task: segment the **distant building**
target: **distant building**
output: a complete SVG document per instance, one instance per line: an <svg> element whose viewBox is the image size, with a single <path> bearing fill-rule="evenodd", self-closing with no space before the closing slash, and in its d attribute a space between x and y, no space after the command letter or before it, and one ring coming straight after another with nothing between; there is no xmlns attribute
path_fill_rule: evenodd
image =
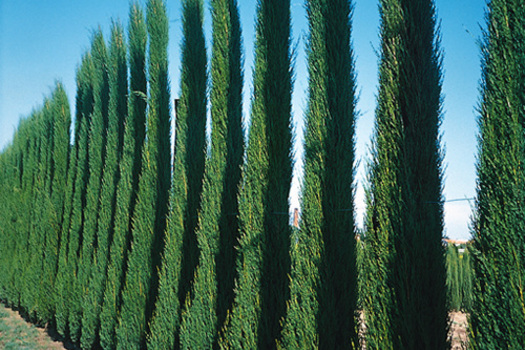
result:
<svg viewBox="0 0 525 350"><path fill-rule="evenodd" d="M458 247L458 252L461 254L463 254L467 245L471 243L471 241L465 240L454 240L446 238L443 239L443 244L446 246L450 245L448 244L453 244Z"/></svg>
<svg viewBox="0 0 525 350"><path fill-rule="evenodd" d="M293 221L293 225L295 228L299 228L299 209L297 208L294 209Z"/></svg>

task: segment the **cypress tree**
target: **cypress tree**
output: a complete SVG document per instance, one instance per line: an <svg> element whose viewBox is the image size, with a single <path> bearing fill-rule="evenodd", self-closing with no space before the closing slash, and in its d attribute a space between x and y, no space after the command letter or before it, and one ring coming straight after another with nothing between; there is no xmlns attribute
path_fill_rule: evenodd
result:
<svg viewBox="0 0 525 350"><path fill-rule="evenodd" d="M290 0L259 0L257 6L256 42L254 80L254 90L246 158L239 198L239 212L240 234L237 264L238 279L236 283L236 293L231 316L226 327L224 341L221 346L238 349L251 348L271 349L276 347L276 342L281 332L280 321L285 315L289 294L288 276L290 272L290 241L291 229L289 225L288 201L292 172L291 147L292 143L291 114L292 72L290 46Z"/></svg>
<svg viewBox="0 0 525 350"><path fill-rule="evenodd" d="M17 298L14 280L15 278L15 272L12 265L7 265L7 261L13 261L17 255L15 255L17 244L16 237L18 236L19 225L22 218L18 213L14 215L8 216L11 222L8 225L9 231L6 231L6 245L11 249L4 252L6 256L2 258L5 260L5 270L3 280L3 284L5 292L4 297L8 301L10 305L13 305L15 299ZM21 189L20 177L23 170L23 153L21 149L25 132L24 127L27 123L20 123L18 127L15 131L15 135L12 144L11 160L10 165L12 169L8 183L8 190L20 193ZM14 196L8 196L9 203L8 207L12 210L18 210L19 204Z"/></svg>
<svg viewBox="0 0 525 350"><path fill-rule="evenodd" d="M84 222L84 215L83 210L86 204L86 197L87 177L89 176L88 159L88 142L90 133L89 126L91 115L85 115L81 121L80 138L80 144L77 161L77 172L75 182L75 187L73 201L73 207L69 237L67 257L67 266L64 279L63 306L57 307L57 311L62 312L62 316L67 323L69 337L74 341L79 340L78 327L72 328L71 322L73 318L72 311L79 307L74 304L79 302L81 295L74 285L77 276L78 258L82 240L82 230Z"/></svg>
<svg viewBox="0 0 525 350"><path fill-rule="evenodd" d="M74 341L79 340L78 327L75 327L75 332L72 332L71 321L72 312L82 295L75 289L75 282L77 277L78 257L82 241L82 233L84 225L84 211L86 204L86 194L89 175L89 155L88 151L91 132L90 128L94 104L94 65L93 58L91 53L86 53L83 58L81 67L85 67L83 73L81 68L83 90L82 99L82 117L79 135L79 146L77 158L77 172L74 185L73 206L69 235L66 275L64 279L68 283L65 283L64 311L68 324L70 338Z"/></svg>
<svg viewBox="0 0 525 350"><path fill-rule="evenodd" d="M45 322L52 320L55 314L55 297L54 288L58 261L60 238L64 205L64 193L66 189L67 169L69 158L69 150L71 117L69 103L66 93L61 83L57 83L55 90L51 98L51 102L50 111L53 125L52 154L49 165L52 178L49 196L50 203L48 204L49 216L43 220L47 220L48 229L45 233L45 240L46 238L43 266L39 289L39 299L40 319Z"/></svg>
<svg viewBox="0 0 525 350"><path fill-rule="evenodd" d="M14 294L8 300L14 307L20 307L20 298L24 285L24 275L26 263L30 258L29 253L30 244L29 239L34 203L33 199L34 185L34 180L36 176L38 151L38 130L34 121L34 113L26 121L21 122L17 132L23 135L22 140L18 141L23 148L23 159L21 173L20 193L16 193L12 188L9 192L5 191L6 200L12 206L12 210L18 213L20 220L17 220L16 227L10 228L10 233L16 237L13 242L16 246L16 249L2 253L9 263L4 269L4 275L11 273L11 282ZM5 218L4 222L9 226L9 221ZM13 259L9 258L10 253L14 254ZM11 199L12 194L16 194Z"/></svg>
<svg viewBox="0 0 525 350"><path fill-rule="evenodd" d="M31 147L37 137L38 128L33 113L29 118L22 120L17 127L12 143L9 147L8 163L11 171L7 171L4 178L6 187L3 198L5 213L2 218L5 241L3 242L5 249L2 253L2 275L4 293L0 297L10 305L16 307L20 306L20 295L24 285L23 274L26 262L31 257L27 254L31 215L33 206L32 193L33 189L28 182L34 175L34 159L28 152L35 151L35 147Z"/></svg>
<svg viewBox="0 0 525 350"><path fill-rule="evenodd" d="M452 310L469 312L471 307L472 295L472 268L470 260L470 248L463 249L462 252L454 245L450 245L447 249L447 255L446 259L447 265L447 284L449 295L449 308Z"/></svg>
<svg viewBox="0 0 525 350"><path fill-rule="evenodd" d="M470 245L468 245L463 254L461 259L461 276L462 286L461 290L462 294L462 309L469 313L472 307L473 281L473 271L472 264L471 260Z"/></svg>
<svg viewBox="0 0 525 350"><path fill-rule="evenodd" d="M67 266L67 257L69 241L69 233L71 218L74 188L74 180L76 175L77 169L78 136L75 136L75 141L71 150L71 156L68 168L67 177L67 186L64 195L65 203L63 221L61 229L61 237L58 260L57 267L57 272L54 289L55 295L55 326L58 332L61 336L65 337L67 333L67 311L64 310L65 304L65 290L67 282L65 278ZM80 124L80 119L77 123Z"/></svg>
<svg viewBox="0 0 525 350"><path fill-rule="evenodd" d="M108 129L105 166L103 170L100 198L96 243L96 250L93 255L93 264L87 290L84 297L81 343L83 348L91 348L98 341L97 337L100 324L99 318L105 284L109 246L112 236L113 222L115 209L115 192L118 179L118 166L121 156L124 121L127 114L127 98L128 88L127 79L126 48L122 26L114 22L112 26L108 65L109 83L109 100Z"/></svg>
<svg viewBox="0 0 525 350"><path fill-rule="evenodd" d="M11 242L9 238L11 232L10 228L11 224L10 206L11 202L11 193L12 193L10 184L12 167L10 163L11 161L12 145L10 144L4 148L0 154L0 187L1 193L5 193L4 201L0 201L0 219L4 224L0 226L0 265L3 269L7 266L7 259L9 251L9 245ZM3 301L7 299L7 274L0 274L0 297Z"/></svg>
<svg viewBox="0 0 525 350"><path fill-rule="evenodd" d="M461 290L461 264L458 249L454 244L450 244L447 250L446 256L447 274L447 278L446 282L448 290L449 302L449 306L451 310L460 310L462 302L461 299L462 295Z"/></svg>
<svg viewBox="0 0 525 350"><path fill-rule="evenodd" d="M147 82L145 72L147 33L144 16L141 6L137 3L133 3L130 8L129 31L129 49L130 91L128 101L129 114L126 121L125 126L123 149L119 169L119 178L116 192L114 224L107 275L101 314L100 342L104 349L114 349L116 345L115 330L120 311L121 293L124 277L130 238L131 218L133 214L138 190L138 181L141 168L142 152L145 136Z"/></svg>
<svg viewBox="0 0 525 350"><path fill-rule="evenodd" d="M149 36L149 86L150 90L147 126L147 140L144 146L142 165L137 201L133 218L132 244L128 260L128 265L122 297L120 320L116 332L118 349L136 349L144 347L148 325L153 309L157 284L157 273L166 223L170 182L170 97L167 68L168 22L164 0L150 0L147 4L146 22Z"/></svg>
<svg viewBox="0 0 525 350"><path fill-rule="evenodd" d="M14 202L12 197L10 194L16 188L13 186L14 172L18 169L13 164L13 158L14 149L13 145L16 140L16 131L11 144L4 149L2 158L4 161L2 165L4 166L1 180L4 187L2 189L6 195L0 206L2 210L2 219L4 223L0 229L2 236L0 250L2 254L0 256L1 266L5 272L0 277L0 297L4 300L10 300L11 293L10 289L10 270L7 262L13 258L11 254L15 251L11 248L15 243L11 236L15 232L12 228L16 219L15 215L8 215Z"/></svg>
<svg viewBox="0 0 525 350"><path fill-rule="evenodd" d="M202 184L206 151L205 134L207 96L206 50L203 29L203 0L185 0L183 4L183 34L182 53L181 94L176 122L176 139L173 169L173 186L171 190L170 206L165 249L159 281L159 294L148 345L149 349L166 349L176 347L180 321L180 307L189 291L196 263L197 253L197 245L195 236Z"/></svg>
<svg viewBox="0 0 525 350"><path fill-rule="evenodd" d="M525 342L525 298L523 294L525 275L525 239L523 234L524 210L524 175L523 156L525 148L524 131L525 74L523 67L525 60L525 10L522 1L491 0L488 4L486 19L487 24L482 41L482 71L479 128L479 152L477 164L477 196L473 229L474 242L473 246L474 288L473 302L469 320L470 328L470 344L472 349L484 349L521 348Z"/></svg>
<svg viewBox="0 0 525 350"><path fill-rule="evenodd" d="M351 5L348 0L309 0L307 4L310 32L308 51L309 75L309 98L306 122L305 147L305 171L302 210L302 223L293 248L293 264L291 276L291 296L282 339L282 347L290 349L320 348L325 349L346 348L350 349L358 346L354 316L357 299L354 210L353 206L354 128L356 117L355 77L350 38L350 25Z"/></svg>
<svg viewBox="0 0 525 350"><path fill-rule="evenodd" d="M439 126L442 118L441 109L441 55L436 27L435 3L431 0L382 0L380 4L381 26L381 47L379 75L380 82L371 162L366 225L367 244L365 277L367 288L364 299L364 313L366 325L366 347L373 349L447 349L448 320L445 258L442 242L443 220L442 176L442 152L440 146Z"/></svg>
<svg viewBox="0 0 525 350"><path fill-rule="evenodd" d="M212 80L211 103L212 131L211 136L211 155L206 165L205 178L197 236L200 253L192 289L193 293L183 311L181 330L181 347L187 349L210 349L215 347L220 326L224 323L227 312L232 306L234 294L235 248L238 237L238 222L237 218L238 206L237 198L240 181L243 152L242 114L242 101L241 34L237 1L233 0L212 0L213 39L211 71Z"/></svg>
<svg viewBox="0 0 525 350"><path fill-rule="evenodd" d="M29 191L28 195L32 203L28 209L26 219L28 223L27 229L28 241L26 246L27 252L22 266L19 298L20 298L20 306L27 312L31 303L32 297L31 293L33 289L37 284L36 276L30 268L34 266L35 253L38 253L38 232L35 228L35 218L37 207L37 184L41 186L41 177L42 175L41 162L42 149L41 144L46 131L41 130L40 122L42 111L32 111L31 119L35 134L35 151L34 166L35 172L32 181L32 185ZM7 207L14 211L7 223L13 223L12 227L8 227L10 234L16 234L16 226L14 226L18 219L19 215L16 210L15 204L12 199ZM6 244L7 250L4 256L11 261L11 255L15 250L14 244L16 244L16 240L12 243L10 239ZM16 179L13 178L7 183L12 192L16 187ZM10 293L9 285L13 286L12 281L6 286L6 292L9 297ZM4 274L7 281L11 279L8 268L8 273ZM14 146L17 138L15 133ZM18 170L15 165L11 165L13 168ZM10 301L13 296L6 298Z"/></svg>
<svg viewBox="0 0 525 350"><path fill-rule="evenodd" d="M88 149L89 167L89 176L86 191L86 204L84 210L84 223L82 233L82 242L78 258L77 276L73 280L73 298L74 302L71 306L69 319L71 336L75 341L80 337L83 308L82 298L86 293L92 265L94 246L96 242L96 227L98 219L102 178L102 172L105 160L105 151L108 117L109 88L107 66L107 48L100 28L94 33L92 41L92 56L94 69L93 80L93 88L94 100Z"/></svg>
<svg viewBox="0 0 525 350"><path fill-rule="evenodd" d="M23 119L16 130L12 141L3 152L3 161L4 170L2 174L2 181L4 186L2 193L4 196L1 205L3 211L2 219L2 223L0 230L2 235L0 260L3 273L0 278L1 290L0 298L9 305L17 305L16 300L23 296L22 292L17 293L14 281L16 272L13 266L19 233L19 227L22 223L24 218L17 202L17 198L20 194L20 181L21 173L20 150L22 131L29 124L35 125L37 122L29 122ZM34 112L30 119L34 119ZM26 287L23 283L22 287Z"/></svg>
<svg viewBox="0 0 525 350"><path fill-rule="evenodd" d="M66 309L67 293L69 283L66 279L68 267L68 258L69 238L72 219L74 195L76 192L75 181L77 173L78 164L82 161L79 157L82 121L84 118L83 99L86 92L86 81L85 81L87 66L85 58L77 70L76 77L76 81L77 89L75 105L75 111L74 143L71 152L67 176L67 187L64 196L65 200L63 220L61 230L61 238L57 273L55 285L56 302L55 307L55 322L58 333L65 337L67 333L68 315L68 310Z"/></svg>
<svg viewBox="0 0 525 350"><path fill-rule="evenodd" d="M30 240L32 244L30 248L30 258L26 270L25 283L22 297L25 301L24 307L26 308L29 318L36 322L41 321L41 299L39 298L40 286L40 281L44 267L44 261L46 249L46 233L50 231L49 218L51 213L50 208L51 175L52 173L51 162L53 146L53 134L52 101L47 97L42 108L37 117L38 128L42 134L39 145L40 149L40 155L38 165L38 173L35 183L35 190L33 198L35 202L35 208L33 213Z"/></svg>
<svg viewBox="0 0 525 350"><path fill-rule="evenodd" d="M19 130L24 121L21 121L10 144L3 150L4 159L3 166L10 167L1 173L2 179L0 180L4 186L2 194L5 194L0 205L3 225L1 225L0 232L2 234L0 250L2 254L0 257L1 267L3 271L2 276L0 276L0 297L2 301L11 304L11 298L13 298L14 286L12 282L13 275L12 266L7 263L13 261L14 257L16 241L12 238L16 237L15 227L17 220L17 215L9 215L9 210L14 209L15 202L14 197L10 193L16 191L20 192L20 188L16 186L18 181L15 180L21 177L17 174L20 170L16 160L18 157L16 148L18 141Z"/></svg>

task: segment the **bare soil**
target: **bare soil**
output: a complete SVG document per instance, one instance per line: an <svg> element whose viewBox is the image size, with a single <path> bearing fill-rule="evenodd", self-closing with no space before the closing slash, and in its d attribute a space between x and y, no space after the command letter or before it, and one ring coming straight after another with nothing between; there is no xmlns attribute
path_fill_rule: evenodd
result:
<svg viewBox="0 0 525 350"><path fill-rule="evenodd" d="M450 312L449 316L450 320L450 330L449 335L451 350L466 350L468 343L468 326L467 315L462 312ZM366 330L366 326L364 324L364 314L361 312L359 312L359 318L361 322L359 329L359 335L362 340L363 337ZM362 350L366 350L366 344L362 343Z"/></svg>
<svg viewBox="0 0 525 350"><path fill-rule="evenodd" d="M43 327L36 326L24 319L19 312L8 307L0 302L0 322L5 326L0 329L0 348L8 347L14 349L35 349L58 350L69 350L76 348L71 345L67 345L62 342L60 337L54 330Z"/></svg>
<svg viewBox="0 0 525 350"><path fill-rule="evenodd" d="M52 329L48 329L45 327L37 327L25 320L18 311L9 308L0 303L0 322L7 326L0 329L0 349L5 347L6 343L11 339L15 342L20 341L18 349L32 349L67 350L73 350L77 348L73 345L68 343L64 344L58 334ZM460 312L450 312L450 330L451 350L460 350L467 349L468 333L467 314ZM360 331L362 337L365 328L362 323ZM363 314L360 312L360 318L363 322ZM5 331L6 327L9 331ZM362 349L366 349L365 345ZM7 334L11 332L14 334Z"/></svg>
<svg viewBox="0 0 525 350"><path fill-rule="evenodd" d="M451 350L460 350L467 349L468 333L468 329L467 314L460 312L451 312L450 315L451 324L450 328Z"/></svg>

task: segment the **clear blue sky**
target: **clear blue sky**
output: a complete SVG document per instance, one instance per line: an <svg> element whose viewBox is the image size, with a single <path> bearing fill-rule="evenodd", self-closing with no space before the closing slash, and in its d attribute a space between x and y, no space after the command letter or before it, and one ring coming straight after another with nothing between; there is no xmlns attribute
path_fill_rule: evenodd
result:
<svg viewBox="0 0 525 350"><path fill-rule="evenodd" d="M83 52L89 48L92 30L100 25L108 38L111 18L118 19L127 25L129 0L55 0L51 1L31 0L0 0L0 150L10 141L19 119L30 114L32 109L41 105L44 96L49 94L55 80L63 81L73 108L75 93L75 71ZM438 15L441 22L442 46L444 53L444 118L442 129L445 151L445 195L447 199L472 198L475 193L475 168L478 90L480 75L480 56L478 44L480 29L484 24L485 0L436 0ZM378 82L377 78L379 39L378 0L359 0L354 3L353 39L358 83L360 117L357 124L357 156L360 162L357 172L357 188L356 205L359 222L364 210L362 183L366 175L365 165L372 132ZM303 117L306 104L307 79L304 46L308 28L304 8L304 1L292 0L293 38L296 48L296 81L293 100L294 118L298 140L302 140ZM181 0L167 0L170 22L169 67L173 98L179 94L179 85L181 26ZM245 117L248 117L253 55L255 0L239 0L245 51ZM468 238L471 203L464 201L446 203L446 234L452 238ZM208 0L206 0L205 25L209 48L211 22ZM295 178L291 199L292 207L298 207L298 182ZM296 174L300 174L302 149L298 144L297 153Z"/></svg>

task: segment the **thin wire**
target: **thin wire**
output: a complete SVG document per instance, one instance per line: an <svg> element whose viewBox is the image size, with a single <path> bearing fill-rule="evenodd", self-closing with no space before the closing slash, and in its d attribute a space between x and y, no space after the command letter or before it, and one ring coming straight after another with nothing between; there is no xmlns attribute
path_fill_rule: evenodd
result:
<svg viewBox="0 0 525 350"><path fill-rule="evenodd" d="M465 198L461 199L455 199L445 200L441 202L442 201L428 201L422 203L435 204L447 203L456 202L462 202L475 200L475 198Z"/></svg>

